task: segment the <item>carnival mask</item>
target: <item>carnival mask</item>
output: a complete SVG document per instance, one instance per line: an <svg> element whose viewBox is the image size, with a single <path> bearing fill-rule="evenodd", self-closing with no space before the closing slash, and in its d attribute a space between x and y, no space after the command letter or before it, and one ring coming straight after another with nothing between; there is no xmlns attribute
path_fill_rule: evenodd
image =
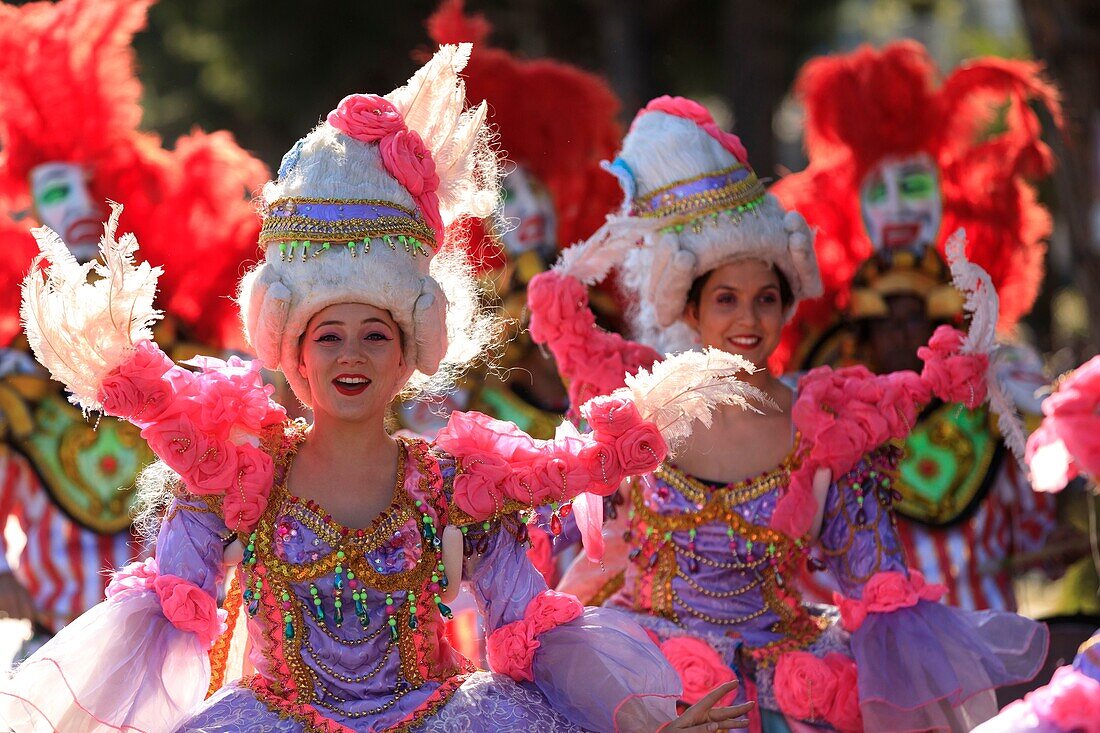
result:
<svg viewBox="0 0 1100 733"><path fill-rule="evenodd" d="M101 209L96 206L89 190L85 170L77 164L60 162L49 162L37 166L30 171L30 183L36 215L41 224L50 228L59 234L78 261L85 262L98 256L98 242L103 230L104 215Z"/></svg>
<svg viewBox="0 0 1100 733"><path fill-rule="evenodd" d="M556 219L553 201L547 189L537 178L520 165L503 179L504 197L503 215L507 229L502 238L509 255L513 257L529 251L534 251L547 261L552 258L556 250Z"/></svg>
<svg viewBox="0 0 1100 733"><path fill-rule="evenodd" d="M926 153L920 153L911 156L886 158L877 163L864 177L860 190L861 212L868 236L876 250L917 249L935 243L942 217L942 197L937 166Z"/></svg>

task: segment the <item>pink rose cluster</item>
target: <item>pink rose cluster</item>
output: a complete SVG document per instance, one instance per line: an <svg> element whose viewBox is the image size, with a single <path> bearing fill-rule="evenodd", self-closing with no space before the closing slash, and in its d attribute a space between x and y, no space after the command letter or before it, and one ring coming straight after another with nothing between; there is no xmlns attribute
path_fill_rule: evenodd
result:
<svg viewBox="0 0 1100 733"><path fill-rule="evenodd" d="M533 598L525 609L524 618L498 628L489 635L486 642L488 660L493 670L517 680L534 681L533 668L534 655L540 645L538 637L545 632L579 618L583 613L583 606L577 598L571 595L547 589Z"/></svg>
<svg viewBox="0 0 1100 733"><path fill-rule="evenodd" d="M440 182L430 150L416 131L408 129L401 114L394 105L383 97L372 94L353 94L344 98L327 117L327 123L349 136L366 143L378 143L381 156L386 169L410 194L416 202L426 224L434 230L437 242L443 242L443 224L439 209L438 189Z"/></svg>
<svg viewBox="0 0 1100 733"><path fill-rule="evenodd" d="M848 632L853 632L860 628L869 613L889 613L900 609L914 606L921 600L936 602L940 600L946 592L946 586L939 584L929 584L918 570L910 570L908 577L901 571L887 571L875 573L864 586L861 599L850 599L839 593L834 593L833 600L840 613L842 625Z"/></svg>
<svg viewBox="0 0 1100 733"><path fill-rule="evenodd" d="M986 394L985 376L988 368L988 354L964 354L960 352L964 338L961 332L947 325L941 325L935 331L927 346L919 348L917 354L925 363L920 377L932 390L935 395L947 403L963 403L968 409L974 409L984 401Z"/></svg>
<svg viewBox="0 0 1100 733"><path fill-rule="evenodd" d="M285 410L269 399L274 387L263 383L258 362L245 362L235 357L227 361L202 357L188 363L201 369L198 374L178 367L152 342L142 340L131 357L112 372L101 384L99 398L106 412L128 420L142 428L141 434L155 453L184 480L190 490L196 494L223 496L223 512L228 528L243 531L255 525L266 504L273 478L272 459L258 447L260 432L285 420Z"/></svg>
<svg viewBox="0 0 1100 733"><path fill-rule="evenodd" d="M748 165L747 151L737 135L724 131L717 125L709 111L696 101L682 97L665 95L651 100L635 119L649 112L660 112L690 120L698 125L709 135L717 141L743 165Z"/></svg>
<svg viewBox="0 0 1100 733"><path fill-rule="evenodd" d="M152 591L156 594L164 614L168 621L179 630L195 634L204 648L209 649L224 630L227 616L226 611L218 609L215 599L208 593L189 581L173 575L160 574L156 558L149 558L143 561L131 563L115 573L106 590L106 597L110 599L128 592Z"/></svg>
<svg viewBox="0 0 1100 733"><path fill-rule="evenodd" d="M1081 473L1093 478L1100 477L1100 357L1094 357L1062 381L1057 388L1042 404L1044 418L1039 428L1030 436L1027 444L1026 459L1031 472L1033 485L1039 491L1060 491L1071 480Z"/></svg>
<svg viewBox="0 0 1100 733"><path fill-rule="evenodd" d="M536 275L528 285L528 304L531 314L529 328L533 341L548 345L568 383L571 404L580 405L599 394L606 394L623 385L624 375L634 371L640 366L649 366L660 357L654 350L626 340L617 334L600 332L588 304L588 295L585 286L574 278L552 271Z"/></svg>
<svg viewBox="0 0 1100 733"><path fill-rule="evenodd" d="M458 460L460 470L454 481L454 501L458 507L475 519L488 518L501 510L508 498L531 507L553 502L565 503L586 490L606 495L614 491L624 477L652 472L667 456L667 447L656 426L642 419L632 402L621 398L602 397L587 403L585 410L593 430L591 434L559 437L549 441L533 439L511 423L494 419L477 412L454 412L435 443Z"/></svg>
<svg viewBox="0 0 1100 733"><path fill-rule="evenodd" d="M1014 721L1021 721L1021 729L1036 720L1055 725L1059 731L1067 733L1100 733L1100 682L1068 665L1056 670L1049 684L1027 694L1022 700L1016 701L1005 707L996 719L998 730L1010 730Z"/></svg>
<svg viewBox="0 0 1100 733"><path fill-rule="evenodd" d="M781 711L792 718L805 721L824 721L843 733L857 733L864 730L859 703L857 666L853 660L839 653L831 653L822 658L802 651L786 653L780 656L775 666L774 687L775 695Z"/></svg>
<svg viewBox="0 0 1100 733"><path fill-rule="evenodd" d="M710 644L696 637L685 635L672 637L659 644L662 653L679 676L683 686L681 699L690 706L697 703L716 686L723 684L735 678L734 672L722 659ZM730 693L717 704L724 706L732 704L734 693Z"/></svg>
<svg viewBox="0 0 1100 733"><path fill-rule="evenodd" d="M788 491L779 499L770 526L794 537L801 537L810 530L817 507L812 488L813 475L820 469L828 469L835 480L852 469L862 456L891 440L906 436L915 424L920 408L932 396L928 387L914 372L900 372L877 377L862 365L839 369L819 367L805 374L799 384L799 397L792 411L792 419L802 438L802 445L807 453L798 469L792 473Z"/></svg>

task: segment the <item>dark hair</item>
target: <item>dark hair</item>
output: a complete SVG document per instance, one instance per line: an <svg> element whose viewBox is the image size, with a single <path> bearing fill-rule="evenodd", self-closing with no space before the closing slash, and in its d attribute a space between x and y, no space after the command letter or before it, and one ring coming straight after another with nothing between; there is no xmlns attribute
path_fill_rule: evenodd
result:
<svg viewBox="0 0 1100 733"><path fill-rule="evenodd" d="M715 270L712 269L696 278L693 282L688 292L686 304L696 309L700 306L702 292L708 280ZM794 301L793 291L786 276L778 267L773 264L772 269L777 276L780 294L781 303L784 309L790 307Z"/></svg>

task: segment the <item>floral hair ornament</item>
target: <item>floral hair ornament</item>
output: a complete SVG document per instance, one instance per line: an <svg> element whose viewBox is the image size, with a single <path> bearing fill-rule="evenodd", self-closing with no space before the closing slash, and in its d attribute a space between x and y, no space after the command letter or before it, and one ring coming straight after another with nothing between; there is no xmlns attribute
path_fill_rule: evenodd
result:
<svg viewBox="0 0 1100 733"><path fill-rule="evenodd" d="M366 303L389 312L401 330L411 392L446 388L453 373L471 360L484 338L472 299L450 265L441 276L433 263L444 246L447 228L461 218L489 216L498 201L497 161L485 122L486 104L465 108L465 83L460 75L472 52L469 44L445 45L403 86L386 95L352 94L344 97L323 122L298 141L284 159L278 179L263 187L264 217L260 238L265 260L242 279L239 300L250 343L266 367L281 367L296 395L306 404L313 402L308 383L298 375L299 339L312 315L335 303Z"/></svg>
<svg viewBox="0 0 1100 733"><path fill-rule="evenodd" d="M688 294L695 278L731 262L752 259L776 266L790 284L793 300L785 306L785 317L792 316L796 302L820 293L820 282L813 250L813 234L797 211L787 211L766 190L749 163L745 148L737 136L722 130L702 104L685 98L664 96L653 100L637 114L614 162L604 167L618 177L626 198L622 210L609 216L604 226L586 241L564 253L555 269L588 285L603 279L612 268L620 268L623 282L639 303L633 318L633 338L665 354L698 347L698 335L683 319Z"/></svg>

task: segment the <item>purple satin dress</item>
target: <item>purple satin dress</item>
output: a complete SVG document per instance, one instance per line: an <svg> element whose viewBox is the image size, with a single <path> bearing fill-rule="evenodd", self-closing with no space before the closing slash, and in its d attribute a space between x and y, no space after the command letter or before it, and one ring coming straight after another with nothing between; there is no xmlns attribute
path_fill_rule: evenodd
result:
<svg viewBox="0 0 1100 733"><path fill-rule="evenodd" d="M898 458L889 445L869 455L828 489L819 539L792 538L768 526L778 499L786 489L795 458L755 478L722 487L700 481L667 464L652 476L631 483L627 539L630 549L621 588L609 598L606 605L627 610L661 642L686 635L705 640L742 681L739 697L756 697L761 709L763 730L856 730L861 725L874 731L962 729L996 712L989 690L1017 679L1029 679L1044 659L1046 632L1036 623L1009 613L967 613L925 600L889 613L872 613L854 633L842 628L836 608L802 603L797 580L806 567L831 573L846 597L859 599L867 582L878 573L906 570L905 555L893 523L890 476ZM846 689L842 673L825 680L837 689L808 691L805 706L781 702L776 690L777 667L783 656L803 653L835 663L839 655L854 661L858 674L858 707L852 689Z"/></svg>

